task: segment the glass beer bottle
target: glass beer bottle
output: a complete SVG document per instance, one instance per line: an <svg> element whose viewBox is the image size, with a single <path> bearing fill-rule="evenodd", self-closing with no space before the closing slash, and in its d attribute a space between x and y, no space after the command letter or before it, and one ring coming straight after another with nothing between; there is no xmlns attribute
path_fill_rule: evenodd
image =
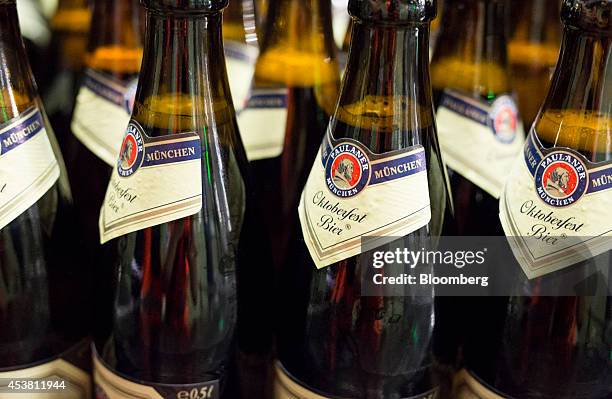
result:
<svg viewBox="0 0 612 399"><path fill-rule="evenodd" d="M449 0L445 5L441 23L441 29L431 64L431 70L441 149L449 170L454 206L454 218L449 218L445 230L445 235L504 235L497 218L498 200L509 168L522 147L524 135L510 82L505 35L505 0Z"/></svg>
<svg viewBox="0 0 612 399"><path fill-rule="evenodd" d="M105 337L109 332L112 301L112 282L116 271L106 266L104 257L109 255L101 250L98 225L99 212L104 198L107 185L130 117L142 55L141 22L141 8L137 0L94 0L93 5L93 14L88 46L85 56L85 68L77 98L71 125L73 136L66 139L65 151L79 223L84 233L89 262L94 265L96 309L95 334L96 338Z"/></svg>
<svg viewBox="0 0 612 399"><path fill-rule="evenodd" d="M237 313L242 311L236 280L242 269L261 269L245 266L261 260L262 243L252 225L252 192L249 188L246 156L239 137L225 68L222 38L222 12L228 0L146 0L146 28L142 66L133 110L110 181L100 215L100 235L118 254L107 267L118 267L112 334L103 345L98 346L94 364L96 388L102 399L118 389L126 399L146 394L153 398L188 397L218 398L225 389L237 322ZM252 335L258 336L267 324L262 318L263 327Z"/></svg>
<svg viewBox="0 0 612 399"><path fill-rule="evenodd" d="M86 50L91 13L86 0L59 0L58 9L51 22L52 33L51 50L54 61L50 66L52 77L49 84L42 93L45 106L50 121L55 131L62 150L66 149L65 145L70 132L70 125L81 72L83 67L84 57Z"/></svg>
<svg viewBox="0 0 612 399"><path fill-rule="evenodd" d="M512 78L513 83L518 95L518 104L520 113L526 126L530 126L534 121L547 93L552 72L558 57L561 37L561 32L559 20L559 12L560 0L516 0L510 3L512 20L511 26L513 31L508 47Z"/></svg>
<svg viewBox="0 0 612 399"><path fill-rule="evenodd" d="M516 287L517 295L510 298L498 323L500 327L498 336L486 344L479 342L466 350L466 369L457 377L455 398L596 399L609 398L612 394L612 339L610 332L612 327L609 270L612 265L610 235L612 224L607 215L612 204L612 148L610 144L612 136L612 65L609 61L612 56L612 1L565 0L562 6L563 36L561 52L547 97L529 134L524 150L517 159L511 171L500 201L500 219L517 261L529 284L522 283ZM575 292L585 282L594 289L578 297ZM571 287L569 292L559 290L561 282ZM588 273L596 265L599 273Z"/></svg>
<svg viewBox="0 0 612 399"><path fill-rule="evenodd" d="M227 70L235 111L239 112L244 106L249 93L250 86L254 72L258 51L258 46L256 28L255 6L253 0L235 0L229 2L228 8L224 11L223 18L223 36Z"/></svg>
<svg viewBox="0 0 612 399"><path fill-rule="evenodd" d="M246 107L238 117L243 141L251 164L264 216L265 225L270 235L276 264L281 265L285 255L288 234L297 222L296 210L299 200L299 196L308 174L308 170L314 158L332 112L339 84L339 68L337 60L337 50L333 38L331 18L331 3L327 0L271 0L261 42L261 51L256 64L254 84Z"/></svg>
<svg viewBox="0 0 612 399"><path fill-rule="evenodd" d="M419 293L406 284L397 292L383 285L368 292L367 282L375 253L396 248L420 249L428 240L439 236L447 197L446 185L437 139L430 85L428 44L429 24L435 15L435 2L349 0L349 11L354 21L348 63L337 105L303 191L299 208L300 225L296 228L286 263L282 270L279 292L278 351L275 390L276 398L435 398L438 392L431 378L431 340L434 321L433 289L429 286L422 287ZM385 271L407 272L402 265ZM367 235L374 241L363 241Z"/></svg>
<svg viewBox="0 0 612 399"><path fill-rule="evenodd" d="M0 397L11 396L11 389L20 389L10 384L18 380L33 379L55 379L65 385L56 387L62 398L89 399L91 395L89 332L91 282L89 278L89 266L84 260L78 233L73 224L75 219L70 191L61 155L44 111L30 70L20 32L15 1L0 1L0 140L1 144L0 167ZM29 390L26 395L32 399L49 397L49 393Z"/></svg>

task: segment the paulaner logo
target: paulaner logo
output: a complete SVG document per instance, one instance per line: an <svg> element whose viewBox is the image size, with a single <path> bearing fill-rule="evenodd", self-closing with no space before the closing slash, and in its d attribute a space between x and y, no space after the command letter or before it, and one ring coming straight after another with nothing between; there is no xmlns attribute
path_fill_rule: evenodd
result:
<svg viewBox="0 0 612 399"><path fill-rule="evenodd" d="M565 207L571 205L577 201L585 194L588 184L588 175L585 164L576 156L568 152L553 152L541 160L536 169L535 178L536 191L538 195L545 203L554 207Z"/></svg>
<svg viewBox="0 0 612 399"><path fill-rule="evenodd" d="M334 148L330 153L327 159L325 172L326 184L331 193L339 197L344 198L353 197L363 190L367 185L370 179L371 173L370 161L364 151L355 145L350 143L341 143Z"/></svg>
<svg viewBox="0 0 612 399"><path fill-rule="evenodd" d="M121 148L118 163L118 172L121 177L128 177L135 173L141 165L144 157L143 137L139 127L131 121L127 128L127 130Z"/></svg>
<svg viewBox="0 0 612 399"><path fill-rule="evenodd" d="M517 107L513 100L510 96L505 95L498 97L493 103L489 115L489 119L492 129L498 140L504 143L510 143L514 141L517 135L518 115Z"/></svg>

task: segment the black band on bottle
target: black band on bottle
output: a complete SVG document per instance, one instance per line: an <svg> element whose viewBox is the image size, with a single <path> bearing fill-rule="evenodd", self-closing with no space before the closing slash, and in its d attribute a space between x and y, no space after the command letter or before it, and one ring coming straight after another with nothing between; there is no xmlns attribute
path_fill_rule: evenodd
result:
<svg viewBox="0 0 612 399"><path fill-rule="evenodd" d="M594 31L612 36L612 0L563 0L561 17L565 25L589 31Z"/></svg>
<svg viewBox="0 0 612 399"><path fill-rule="evenodd" d="M228 0L141 0L141 2L146 8L158 11L164 13L213 13L222 11L228 4Z"/></svg>
<svg viewBox="0 0 612 399"><path fill-rule="evenodd" d="M350 15L366 23L374 23L394 25L413 23L425 23L434 19L436 15L436 2L440 0L350 0L348 8Z"/></svg>

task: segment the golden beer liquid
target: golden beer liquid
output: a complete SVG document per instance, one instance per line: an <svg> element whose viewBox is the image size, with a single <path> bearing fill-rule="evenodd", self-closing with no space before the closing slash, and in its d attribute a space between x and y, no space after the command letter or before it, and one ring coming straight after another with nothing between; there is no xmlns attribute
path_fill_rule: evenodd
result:
<svg viewBox="0 0 612 399"><path fill-rule="evenodd" d="M545 146L566 147L571 148L580 152L592 161L598 162L609 159L598 159L612 152L611 134L612 130L612 115L592 111L564 110L547 110L538 121L535 127L536 133Z"/></svg>
<svg viewBox="0 0 612 399"><path fill-rule="evenodd" d="M447 57L432 64L431 71L432 84L434 91L449 88L460 89L470 94L474 93L487 98L491 94L495 96L499 94L509 93L510 85L507 78L507 73L499 64L488 61L483 61L479 63L467 62L458 58L452 57Z"/></svg>

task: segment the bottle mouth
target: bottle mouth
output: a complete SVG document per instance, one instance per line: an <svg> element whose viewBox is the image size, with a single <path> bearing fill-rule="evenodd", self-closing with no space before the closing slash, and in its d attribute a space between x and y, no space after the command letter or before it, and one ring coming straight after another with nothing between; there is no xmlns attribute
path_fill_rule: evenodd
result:
<svg viewBox="0 0 612 399"><path fill-rule="evenodd" d="M369 23L385 25L401 25L427 23L433 20L436 16L437 9L436 4L438 0L349 0L348 10L351 16L365 23Z"/></svg>
<svg viewBox="0 0 612 399"><path fill-rule="evenodd" d="M228 6L228 0L140 0L142 5L149 10L155 11L160 13L169 14L203 14L220 12L221 11Z"/></svg>
<svg viewBox="0 0 612 399"><path fill-rule="evenodd" d="M588 31L596 32L607 35L612 35L612 0L563 0L561 16L563 23L568 26Z"/></svg>

